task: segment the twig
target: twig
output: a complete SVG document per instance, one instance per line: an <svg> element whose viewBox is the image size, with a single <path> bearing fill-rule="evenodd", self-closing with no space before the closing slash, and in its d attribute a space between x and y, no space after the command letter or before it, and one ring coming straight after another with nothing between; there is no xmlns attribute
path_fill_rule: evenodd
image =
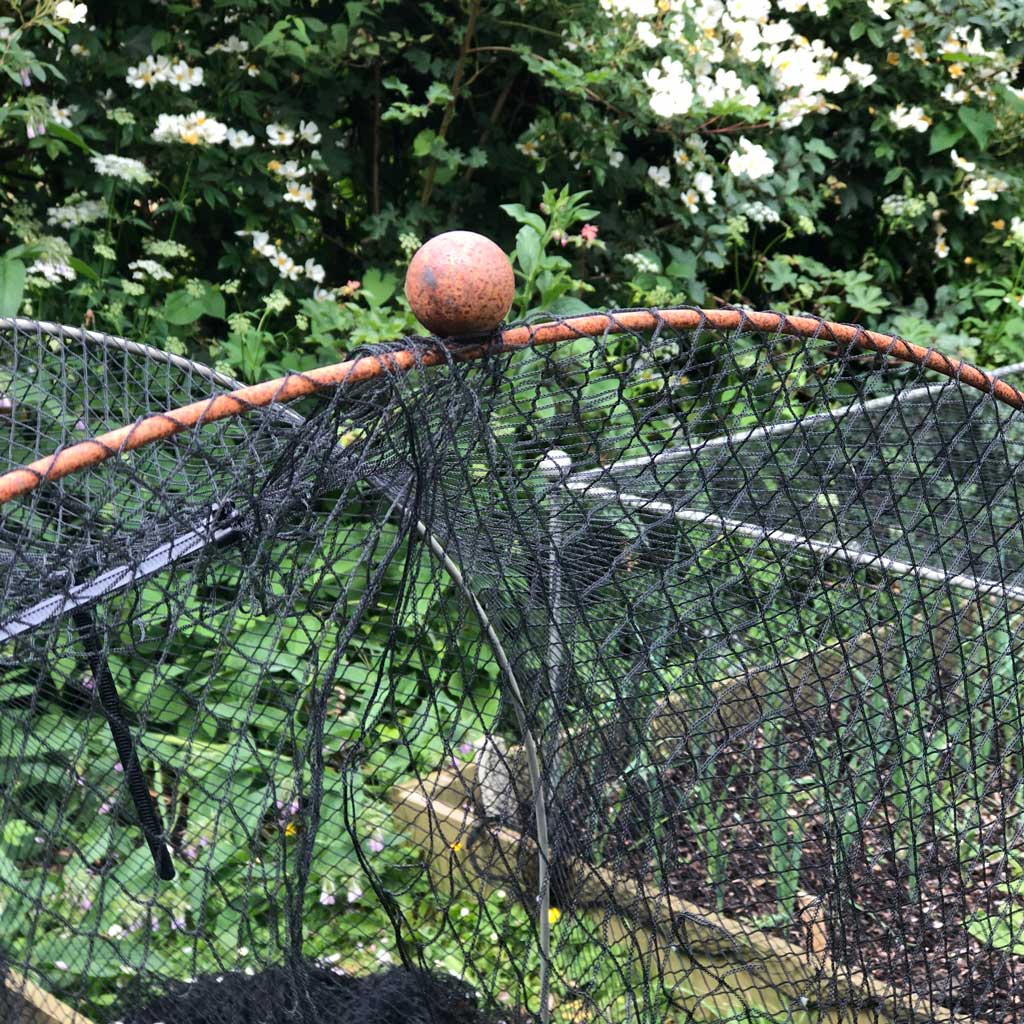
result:
<svg viewBox="0 0 1024 1024"><path fill-rule="evenodd" d="M486 127L481 136L479 144L481 148L485 148L494 129L495 128L514 85L518 77L518 70L512 74L498 96ZM466 168L462 180L463 185L468 185L476 168L471 166Z"/></svg>
<svg viewBox="0 0 1024 1024"><path fill-rule="evenodd" d="M455 107L465 71L465 66L482 0L472 0L469 7L468 16L450 89L452 95L446 107L438 133L437 138L444 142L454 116ZM431 196L437 171L437 160L429 165L420 198L421 205L426 206Z"/></svg>

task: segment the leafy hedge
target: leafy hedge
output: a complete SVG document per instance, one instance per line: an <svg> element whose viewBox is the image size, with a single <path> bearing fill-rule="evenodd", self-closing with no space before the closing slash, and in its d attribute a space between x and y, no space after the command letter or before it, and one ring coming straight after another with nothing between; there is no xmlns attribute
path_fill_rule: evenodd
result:
<svg viewBox="0 0 1024 1024"><path fill-rule="evenodd" d="M1024 131L1024 9L1012 0L601 0L435 3L248 0L195 5L59 4L13 5L3 22L0 61L11 83L0 111L4 204L0 309L91 324L211 358L247 379L316 363L360 342L397 335L415 327L399 293L402 266L421 239L459 225L488 232L517 255L522 305L568 310L587 304L743 303L805 309L895 329L991 361L1021 354L1024 233L1019 169Z"/></svg>

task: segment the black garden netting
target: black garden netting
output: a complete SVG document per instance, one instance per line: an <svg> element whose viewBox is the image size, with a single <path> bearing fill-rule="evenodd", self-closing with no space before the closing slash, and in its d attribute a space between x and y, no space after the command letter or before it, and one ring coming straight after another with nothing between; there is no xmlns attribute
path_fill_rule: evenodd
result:
<svg viewBox="0 0 1024 1024"><path fill-rule="evenodd" d="M382 372L302 399L207 423L40 485L0 505L0 931L10 1020L142 1024L333 1024L354 1021L754 1022L1019 1021L1024 1003L1023 705L1018 684L1024 604L1023 415L993 392L862 347L822 323L808 335L745 320L729 330L652 311L645 319L610 312L593 338L563 323L564 341L505 350L498 339L470 361L458 344L417 337L372 350ZM0 325L0 469L12 469L124 424L232 390L233 382L184 359L70 328L8 320ZM416 357L402 374L391 357L400 350Z"/></svg>

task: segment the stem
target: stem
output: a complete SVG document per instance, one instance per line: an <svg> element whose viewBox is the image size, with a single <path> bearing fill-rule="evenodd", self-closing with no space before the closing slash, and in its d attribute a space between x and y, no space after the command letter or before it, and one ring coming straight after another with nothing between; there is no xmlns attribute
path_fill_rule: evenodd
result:
<svg viewBox="0 0 1024 1024"><path fill-rule="evenodd" d="M381 146L380 135L380 108L381 104L380 69L380 61L376 61L374 68L374 100L373 123L372 156L372 212L376 217L380 212L380 150Z"/></svg>
<svg viewBox="0 0 1024 1024"><path fill-rule="evenodd" d="M168 240L173 240L180 212L189 181L191 170L195 158L189 160L183 180L169 234Z"/></svg>
<svg viewBox="0 0 1024 1024"><path fill-rule="evenodd" d="M453 119L455 108L465 71L465 66L482 0L472 0L469 7L467 22L460 47L460 51L450 89L452 96L445 110L437 137L441 142L445 140ZM433 190L437 169L436 159L428 167L420 201L424 207L428 204Z"/></svg>

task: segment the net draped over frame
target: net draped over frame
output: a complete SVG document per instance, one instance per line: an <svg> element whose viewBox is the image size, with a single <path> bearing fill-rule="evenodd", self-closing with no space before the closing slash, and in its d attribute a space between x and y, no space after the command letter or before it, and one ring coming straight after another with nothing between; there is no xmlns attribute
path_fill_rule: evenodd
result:
<svg viewBox="0 0 1024 1024"><path fill-rule="evenodd" d="M0 506L0 942L14 979L30 979L97 1024L248 1024L358 1020L625 1021L1019 1021L1024 1003L1024 854L1020 850L1023 715L1017 680L1024 595L1020 413L969 386L832 339L741 329L620 331L612 313L605 335L460 361L454 345L444 362L341 387L295 404L258 409L124 453ZM122 424L227 390L231 383L185 360L23 322L0 330L0 436L6 470ZM437 340L409 339L373 350L437 351Z"/></svg>

